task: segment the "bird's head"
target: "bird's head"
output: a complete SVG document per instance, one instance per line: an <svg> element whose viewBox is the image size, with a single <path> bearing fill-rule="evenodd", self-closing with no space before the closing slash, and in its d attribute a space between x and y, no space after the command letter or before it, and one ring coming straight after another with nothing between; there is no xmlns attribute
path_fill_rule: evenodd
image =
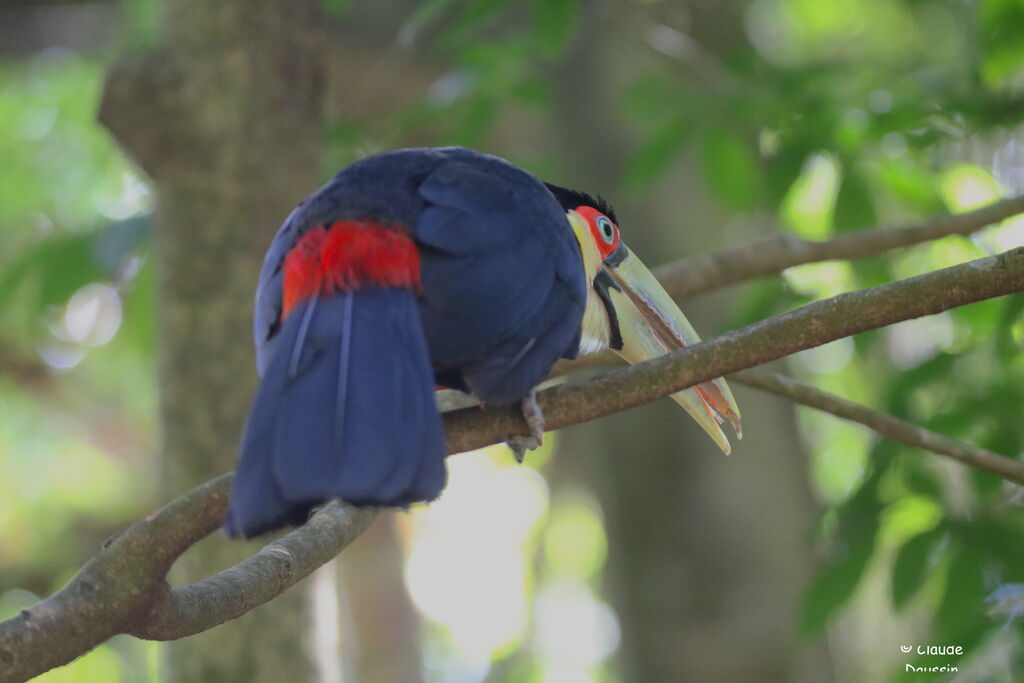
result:
<svg viewBox="0 0 1024 683"><path fill-rule="evenodd" d="M692 326L657 280L621 239L615 213L603 199L549 184L548 188L565 209L568 220L579 243L589 291L582 327L580 353L590 353L609 347L629 363L634 364L698 343L700 339ZM741 436L739 409L725 380L719 378L673 394L672 398L690 414L724 452L730 452L730 444L720 425L727 419Z"/></svg>

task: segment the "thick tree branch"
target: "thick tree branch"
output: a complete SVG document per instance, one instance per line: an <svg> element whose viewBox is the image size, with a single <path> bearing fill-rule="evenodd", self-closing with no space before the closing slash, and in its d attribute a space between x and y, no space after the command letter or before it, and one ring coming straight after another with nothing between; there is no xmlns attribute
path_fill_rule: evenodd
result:
<svg viewBox="0 0 1024 683"><path fill-rule="evenodd" d="M787 233L758 242L680 260L655 269L654 273L673 297L679 298L723 287L759 277L778 274L793 266L828 260L861 258L880 254L891 249L913 245L951 235L969 235L987 226L1024 212L1024 195L1002 200L969 212L941 217L915 226L864 230L842 234L830 240L820 242L805 240Z"/></svg>
<svg viewBox="0 0 1024 683"><path fill-rule="evenodd" d="M374 508L354 508L335 501L324 506L301 528L265 546L256 554L237 565L199 582L173 589L138 622L126 631L132 635L150 640L173 640L197 633L238 617L274 598L333 558L369 526L378 511Z"/></svg>
<svg viewBox="0 0 1024 683"><path fill-rule="evenodd" d="M557 429L625 410L700 383L767 362L850 335L990 298L1024 291L1024 246L1004 253L873 288L838 295L750 325L689 348L627 368L618 368L581 385L563 384L537 394L549 429ZM499 441L508 435L528 433L525 421L516 407L486 409L468 408L448 414L446 424L449 452L471 450Z"/></svg>
<svg viewBox="0 0 1024 683"><path fill-rule="evenodd" d="M285 590L342 549L369 523L375 512L328 504L308 525L267 546L254 557L211 578L185 587L169 590L163 577L172 562L188 547L218 527L225 513L229 481L228 474L190 491L155 514L136 522L83 568L67 587L0 626L0 682L23 680L75 658L115 634L125 632L152 638L173 638L201 631L240 615ZM1006 253L905 280L820 301L637 366L615 370L581 385L560 385L537 395L551 430L572 425L645 403L683 388L856 333L989 298L1024 291L1024 247ZM445 415L449 452L455 453L503 441L508 435L528 433L519 410L468 408Z"/></svg>
<svg viewBox="0 0 1024 683"><path fill-rule="evenodd" d="M785 397L795 402L865 426L882 435L899 442L954 459L969 466L990 472L1006 480L1024 486L1024 463L994 452L947 437L910 422L874 410L783 375L758 371L745 370L729 375L729 381L734 381Z"/></svg>
<svg viewBox="0 0 1024 683"><path fill-rule="evenodd" d="M187 549L217 528L226 511L230 476L222 476L201 485L174 500L157 513L135 522L85 565L66 587L14 618L0 624L0 681L21 681L66 663L120 632L150 604L168 591L165 577L172 563Z"/></svg>
<svg viewBox="0 0 1024 683"><path fill-rule="evenodd" d="M187 549L219 527L226 515L232 474L225 474L194 488L151 515L136 522L109 543L64 588L14 618L0 624L0 682L22 681L68 662L121 632L152 640L170 640L201 632L245 613L275 597L334 557L368 526L377 513L373 508L356 509L335 501L323 507L304 526L271 543L241 563L205 580L171 589L164 579L172 563Z"/></svg>

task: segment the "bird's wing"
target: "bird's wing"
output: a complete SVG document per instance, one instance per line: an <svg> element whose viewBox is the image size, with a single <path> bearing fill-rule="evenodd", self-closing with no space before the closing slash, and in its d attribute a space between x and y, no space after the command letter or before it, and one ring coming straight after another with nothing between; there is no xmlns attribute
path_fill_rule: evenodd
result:
<svg viewBox="0 0 1024 683"><path fill-rule="evenodd" d="M300 235L314 225L345 217L361 217L372 214L407 224L420 250L422 274L421 312L432 359L438 372L486 361L499 368L525 353L530 363L546 366L539 370L526 368L524 374L543 374L558 357L574 355L587 291L577 243L560 205L538 179L500 159L460 147L424 150L405 150L372 157L348 168L293 211L274 238L263 263L256 295L254 330L258 369L263 375L278 331L283 301L281 263Z"/></svg>
<svg viewBox="0 0 1024 683"><path fill-rule="evenodd" d="M414 238L420 247L422 276L421 312L435 370L443 373L450 368L463 368L463 374L484 373L488 385L511 382L497 397L492 391L492 401L527 392L560 356L575 353L586 292L579 249L562 208L538 179L494 157L458 151L433 171L418 188L428 204L414 227ZM510 371L517 377L502 377Z"/></svg>

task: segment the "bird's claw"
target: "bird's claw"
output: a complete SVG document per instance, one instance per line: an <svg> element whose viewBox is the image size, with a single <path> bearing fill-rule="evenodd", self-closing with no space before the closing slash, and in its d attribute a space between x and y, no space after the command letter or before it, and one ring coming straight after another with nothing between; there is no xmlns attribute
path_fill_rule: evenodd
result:
<svg viewBox="0 0 1024 683"><path fill-rule="evenodd" d="M538 449L543 443L543 435L545 423L544 417L536 398L536 392L532 390L529 395L522 400L521 405L522 414L530 430L530 436L520 435L510 436L506 441L512 452L518 464L524 461L526 451Z"/></svg>
<svg viewBox="0 0 1024 683"><path fill-rule="evenodd" d="M531 436L516 435L508 438L506 443L512 451L516 462L520 464L524 462L526 452L529 450L534 450L540 447L541 443Z"/></svg>

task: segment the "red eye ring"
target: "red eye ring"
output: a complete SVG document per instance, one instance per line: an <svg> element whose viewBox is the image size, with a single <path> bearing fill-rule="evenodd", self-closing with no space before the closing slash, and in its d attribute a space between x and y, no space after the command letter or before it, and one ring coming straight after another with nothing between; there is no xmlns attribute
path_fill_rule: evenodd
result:
<svg viewBox="0 0 1024 683"><path fill-rule="evenodd" d="M576 208L575 212L585 219L590 229L592 237L603 259L613 252L618 246L620 242L619 229L611 219L593 207L584 205Z"/></svg>

